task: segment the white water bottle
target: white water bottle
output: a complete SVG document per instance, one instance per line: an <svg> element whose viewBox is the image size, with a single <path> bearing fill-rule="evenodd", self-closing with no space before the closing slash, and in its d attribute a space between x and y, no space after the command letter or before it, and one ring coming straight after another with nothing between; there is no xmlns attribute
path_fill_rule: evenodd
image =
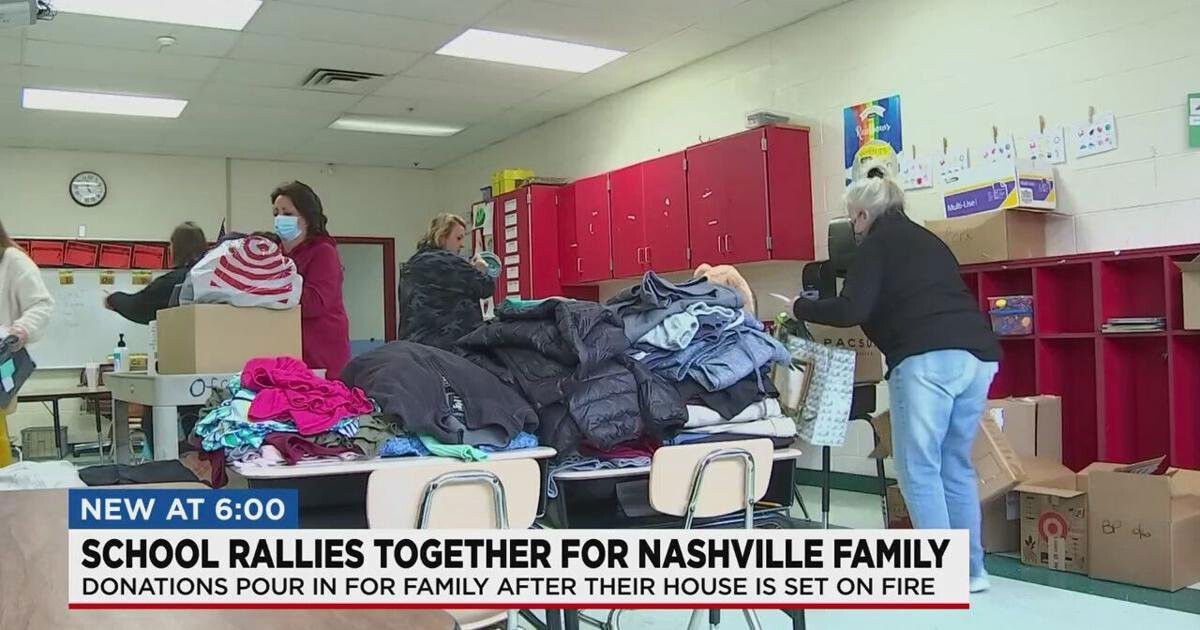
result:
<svg viewBox="0 0 1200 630"><path fill-rule="evenodd" d="M128 370L128 354L124 335L120 333L118 342L113 353L114 372L124 372Z"/></svg>

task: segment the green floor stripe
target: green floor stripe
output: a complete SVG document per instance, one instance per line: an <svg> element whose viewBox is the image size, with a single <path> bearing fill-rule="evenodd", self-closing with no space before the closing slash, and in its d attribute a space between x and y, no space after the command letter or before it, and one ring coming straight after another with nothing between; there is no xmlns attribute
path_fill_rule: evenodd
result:
<svg viewBox="0 0 1200 630"><path fill-rule="evenodd" d="M838 472L830 472L830 489L877 495L879 494L879 482L877 477L857 474ZM798 485L820 487L822 482L823 473L817 470L797 468L796 477ZM889 479L889 484L894 483L894 480Z"/></svg>
<svg viewBox="0 0 1200 630"><path fill-rule="evenodd" d="M1187 588L1173 593L1131 585L1092 579L1084 575L1028 566L1021 563L1020 559L1012 556L991 554L986 557L987 570L992 575L1072 591L1200 615L1200 590Z"/></svg>

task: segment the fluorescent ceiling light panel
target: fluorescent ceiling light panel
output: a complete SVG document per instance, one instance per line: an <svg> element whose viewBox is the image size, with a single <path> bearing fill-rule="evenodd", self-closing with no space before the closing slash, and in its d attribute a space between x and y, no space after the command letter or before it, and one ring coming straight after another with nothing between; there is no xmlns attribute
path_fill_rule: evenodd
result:
<svg viewBox="0 0 1200 630"><path fill-rule="evenodd" d="M329 126L332 129L378 133L385 133L407 135L444 137L451 136L461 131L464 127L416 121L381 117L353 115L344 115Z"/></svg>
<svg viewBox="0 0 1200 630"><path fill-rule="evenodd" d="M27 109L33 109L148 117L169 118L178 118L189 101L178 99L42 89L24 88L22 92L22 106Z"/></svg>
<svg viewBox="0 0 1200 630"><path fill-rule="evenodd" d="M436 52L442 55L580 73L589 72L624 56L625 52L579 44L526 36L476 29L469 29Z"/></svg>
<svg viewBox="0 0 1200 630"><path fill-rule="evenodd" d="M83 14L107 17L242 31L261 5L263 0L53 0L53 6L58 12Z"/></svg>

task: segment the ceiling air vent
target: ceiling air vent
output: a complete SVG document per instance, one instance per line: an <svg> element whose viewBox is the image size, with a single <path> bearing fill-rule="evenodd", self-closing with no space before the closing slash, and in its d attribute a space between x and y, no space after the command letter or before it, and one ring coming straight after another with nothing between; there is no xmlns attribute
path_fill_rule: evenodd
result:
<svg viewBox="0 0 1200 630"><path fill-rule="evenodd" d="M359 86L355 85L365 83L384 76L382 74L358 71L326 68L317 68L310 73L301 85L306 88L322 90L347 91L358 91Z"/></svg>

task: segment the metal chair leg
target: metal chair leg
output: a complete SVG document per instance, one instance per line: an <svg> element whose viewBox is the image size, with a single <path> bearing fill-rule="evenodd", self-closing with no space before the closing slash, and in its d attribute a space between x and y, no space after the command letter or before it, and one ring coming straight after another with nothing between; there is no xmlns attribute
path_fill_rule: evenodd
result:
<svg viewBox="0 0 1200 630"><path fill-rule="evenodd" d="M825 530L829 528L831 501L831 448L825 445L822 449L822 526Z"/></svg>
<svg viewBox="0 0 1200 630"><path fill-rule="evenodd" d="M806 630L806 625L805 610L801 609L792 610L790 616L792 620L792 630Z"/></svg>
<svg viewBox="0 0 1200 630"><path fill-rule="evenodd" d="M709 624L711 630L715 630L719 627L721 620L721 611L718 609L710 609L709 612Z"/></svg>
<svg viewBox="0 0 1200 630"><path fill-rule="evenodd" d="M793 487L794 497L795 498L804 516L805 520L811 520L809 513L806 507L805 501L801 492L799 484L798 484Z"/></svg>
<svg viewBox="0 0 1200 630"><path fill-rule="evenodd" d="M507 613L506 626L506 630L518 630L519 626L518 621L518 612L515 610L509 610Z"/></svg>
<svg viewBox="0 0 1200 630"><path fill-rule="evenodd" d="M695 630L698 628L699 624L704 618L703 614L705 611L697 609L698 610L693 610L692 614L689 620L688 626L687 626L689 630Z"/></svg>
<svg viewBox="0 0 1200 630"><path fill-rule="evenodd" d="M748 610L743 610L749 630L763 630L763 627L757 615L757 611L746 609Z"/></svg>

